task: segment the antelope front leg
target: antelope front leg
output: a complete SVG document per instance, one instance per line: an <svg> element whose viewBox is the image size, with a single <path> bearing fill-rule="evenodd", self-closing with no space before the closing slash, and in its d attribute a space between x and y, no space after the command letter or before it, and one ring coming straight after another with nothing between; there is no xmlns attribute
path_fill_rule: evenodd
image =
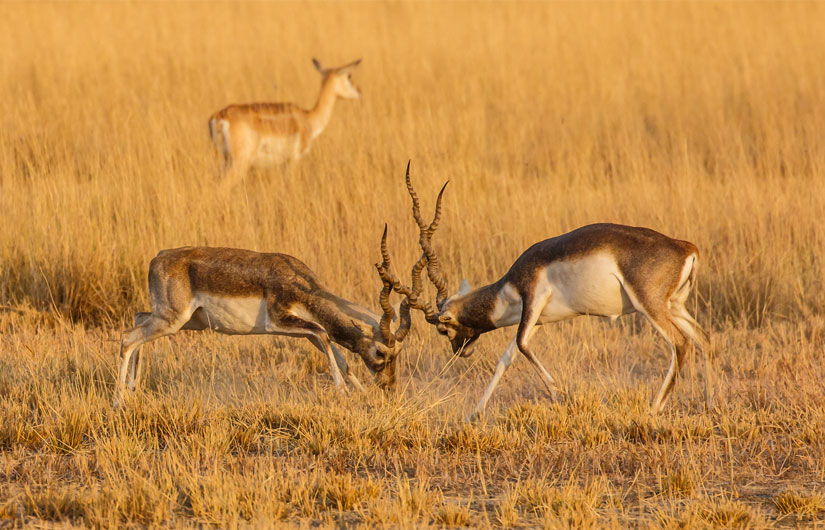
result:
<svg viewBox="0 0 825 530"><path fill-rule="evenodd" d="M535 331L538 320L543 310L550 298L552 292L548 292L539 298L531 300L527 297L524 298L523 303L522 317L515 340L519 350L527 357L537 370L551 395L554 401L558 399L558 395L554 378L553 378L528 346L529 341Z"/></svg>
<svg viewBox="0 0 825 530"><path fill-rule="evenodd" d="M364 388L354 373L351 372L345 358L335 344L331 342L331 347L338 366L346 379L360 392L365 392Z"/></svg>
<svg viewBox="0 0 825 530"><path fill-rule="evenodd" d="M515 337L507 347L498 362L494 374L487 387L482 397L474 410L466 420L472 422L477 421L486 408L486 406L493 392L500 380L506 370L511 364L517 351L516 342Z"/></svg>
<svg viewBox="0 0 825 530"><path fill-rule="evenodd" d="M308 337L311 343L328 357L330 367L330 371L333 378L336 389L343 392L347 391L332 344L326 333L321 327L316 325L318 329L312 335ZM345 371L348 372L347 366Z"/></svg>
<svg viewBox="0 0 825 530"><path fill-rule="evenodd" d="M180 323L173 324L167 320L152 314L143 313L136 316L136 323L140 317L140 321L136 326L125 332L121 343L120 356L120 365L117 385L113 405L116 409L122 403L126 391L134 389L134 380L129 384L130 371L135 378L139 377L140 369L137 358L133 358L141 345L158 338L176 333L181 327Z"/></svg>
<svg viewBox="0 0 825 530"><path fill-rule="evenodd" d="M511 365L518 350L517 346L516 337L509 344L500 358L497 364L494 374L477 406L467 419L471 423L477 421L486 408L486 406L493 392L507 368ZM529 335L534 334L537 327L534 326Z"/></svg>

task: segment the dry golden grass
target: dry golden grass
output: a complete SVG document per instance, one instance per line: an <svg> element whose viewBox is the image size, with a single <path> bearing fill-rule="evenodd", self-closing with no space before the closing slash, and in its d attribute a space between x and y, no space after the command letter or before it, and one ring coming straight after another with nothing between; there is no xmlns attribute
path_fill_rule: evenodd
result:
<svg viewBox="0 0 825 530"><path fill-rule="evenodd" d="M0 360L0 525L173 526L367 525L408 528L424 524L566 528L825 526L821 495L825 481L825 178L825 6L810 4L208 4L10 4L0 19ZM302 341L187 334L149 344L146 389L120 411L110 409L119 336L134 311L147 308L145 278L148 261L162 248L194 244L223 245L290 253L302 259L339 294L375 308L380 283L373 268L384 221L399 274L418 254L402 174L407 158L428 208L440 183L451 180L436 244L453 289L464 276L474 285L497 279L527 245L590 222L608 221L647 226L698 244L703 256L694 310L713 338L719 407L704 411L698 364L689 359L666 413L652 419L646 409L666 370L667 358L649 325L634 317L614 325L592 318L546 327L534 342L566 392L552 404L530 367L517 362L500 385L482 424L463 424L513 330L486 335L470 360L453 360L444 341L418 318L402 357L398 394L336 395L323 359ZM283 99L310 106L319 84L310 57L332 64L364 57L356 77L364 99L340 102L327 129L300 164L254 173L230 195L217 193L216 158L207 135L207 116L230 102Z"/></svg>

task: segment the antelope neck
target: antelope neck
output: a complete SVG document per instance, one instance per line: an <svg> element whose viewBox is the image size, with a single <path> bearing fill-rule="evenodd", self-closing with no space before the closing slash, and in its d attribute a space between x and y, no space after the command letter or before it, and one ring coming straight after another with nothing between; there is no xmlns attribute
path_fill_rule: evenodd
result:
<svg viewBox="0 0 825 530"><path fill-rule="evenodd" d="M353 322L370 327L377 332L377 319L369 310L352 302L329 293L324 293L321 298L322 302L317 302L313 310L318 321L328 332L332 340L350 350L357 352L357 344L364 339L371 339L357 326Z"/></svg>
<svg viewBox="0 0 825 530"><path fill-rule="evenodd" d="M481 333L495 330L496 326L493 321L492 316L500 299L500 292L502 288L499 281L492 284L479 288L469 293L459 300L460 304L456 316L458 322L465 326L472 328Z"/></svg>
<svg viewBox="0 0 825 530"><path fill-rule="evenodd" d="M331 116L337 97L334 91L333 77L329 76L324 82L321 88L316 104L309 113L309 120L311 124L312 132L313 137L317 137L327 126Z"/></svg>

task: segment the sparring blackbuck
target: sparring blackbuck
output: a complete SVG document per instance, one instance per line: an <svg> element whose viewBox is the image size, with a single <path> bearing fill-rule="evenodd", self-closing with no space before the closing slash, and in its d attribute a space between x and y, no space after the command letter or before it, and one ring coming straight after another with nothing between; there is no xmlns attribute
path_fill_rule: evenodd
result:
<svg viewBox="0 0 825 530"><path fill-rule="evenodd" d="M350 369L336 344L358 354L374 376L379 387L392 388L395 384L395 361L402 342L410 330L410 305L406 299L398 305L399 323L394 332L390 327L396 312L390 301L392 287L385 282L379 295L381 315L332 293L302 261L285 254L256 252L231 248L186 247L161 251L149 264L148 286L151 311L135 314L135 326L124 333L120 351L119 386L115 399L116 407L125 390L134 390L141 378L142 365L139 347L144 343L185 330L210 330L225 334L267 334L306 338L327 357L335 386L344 391L346 377L358 390L363 388Z"/></svg>
<svg viewBox="0 0 825 530"><path fill-rule="evenodd" d="M500 357L493 376L471 417L476 418L483 412L493 390L519 350L537 370L552 396L557 396L556 383L530 346L530 339L540 324L570 319L582 315L596 315L615 319L622 315L640 312L664 338L671 355L670 366L664 381L653 402L651 412L655 413L661 410L673 386L690 343L696 343L705 353L705 394L709 407L712 401L706 334L687 310L685 304L691 289L696 283L699 253L693 243L668 237L651 229L606 223L589 225L535 244L518 257L505 275L495 282L472 291L465 279L456 294L450 296L431 239L438 222L427 225L421 216L419 199L411 183L408 163L405 183L412 200L412 213L420 231L419 244L423 252L413 271L415 289L404 286L387 271L379 271L385 281L389 280L396 291L406 295L411 307L423 312L426 320L450 340L453 352L463 357L470 355L474 343L481 334L503 327L518 325L516 336ZM421 273L425 269L437 292L435 306L421 299ZM440 214L443 187L436 203L436 221ZM386 242L382 240L382 253L387 255Z"/></svg>
<svg viewBox="0 0 825 530"><path fill-rule="evenodd" d="M210 137L223 157L225 177L224 185L228 187L244 177L251 167L267 167L281 164L290 160L297 161L307 153L313 141L322 133L329 123L335 103L338 98L351 99L360 99L361 91L352 81L352 75L360 59L346 65L332 68L323 68L317 60L313 58L313 64L321 75L321 88L314 107L308 111L290 103L267 103L233 104L214 113L209 120Z"/></svg>

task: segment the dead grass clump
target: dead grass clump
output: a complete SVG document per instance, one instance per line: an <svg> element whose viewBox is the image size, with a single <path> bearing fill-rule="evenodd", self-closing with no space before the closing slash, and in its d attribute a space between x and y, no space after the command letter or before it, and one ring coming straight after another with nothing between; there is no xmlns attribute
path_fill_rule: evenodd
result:
<svg viewBox="0 0 825 530"><path fill-rule="evenodd" d="M35 420L32 416L29 409L22 404L3 398L0 402L0 450L9 450L19 447L31 449L37 449L43 444L43 438L34 426Z"/></svg>
<svg viewBox="0 0 825 530"><path fill-rule="evenodd" d="M244 453L247 453L257 449L259 440L262 435L262 424L260 420L256 418L251 420L237 419L232 419L227 427L231 441L231 445L234 450Z"/></svg>
<svg viewBox="0 0 825 530"><path fill-rule="evenodd" d="M156 411L152 416L152 426L160 439L177 438L183 435L197 434L203 431L206 421L202 400L189 400L181 402L174 401L162 401Z"/></svg>
<svg viewBox="0 0 825 530"><path fill-rule="evenodd" d="M567 414L574 417L586 417L598 422L603 420L606 416L607 410L600 397L594 391L587 391L573 394L564 404Z"/></svg>
<svg viewBox="0 0 825 530"><path fill-rule="evenodd" d="M300 514L306 517L315 515L318 503L318 496L320 490L317 477L311 477L304 474L300 474L292 477L288 485L283 491L284 496L292 507L296 508Z"/></svg>
<svg viewBox="0 0 825 530"><path fill-rule="evenodd" d="M325 475L319 482L317 489L317 499L326 507L346 511L359 507L361 504L377 497L381 491L381 487L370 478L364 479L347 474Z"/></svg>
<svg viewBox="0 0 825 530"><path fill-rule="evenodd" d="M364 438L373 447L380 447L385 450L416 451L421 451L432 448L436 443L435 429L428 423L424 417L408 404L404 404L389 410L374 410L373 415L367 419L379 420L367 426Z"/></svg>
<svg viewBox="0 0 825 530"><path fill-rule="evenodd" d="M391 500L386 498L380 498L366 504L359 509L358 513L362 520L368 525L372 527L393 528L401 527L400 522L407 519L398 510L397 504Z"/></svg>
<svg viewBox="0 0 825 530"><path fill-rule="evenodd" d="M64 407L52 421L46 422L43 428L43 436L49 448L57 453L71 453L80 448L87 440L91 434L92 426L90 411L87 405L80 403L74 403Z"/></svg>
<svg viewBox="0 0 825 530"><path fill-rule="evenodd" d="M740 502L729 499L707 501L697 509L697 514L703 519L715 527L722 528L749 528L759 523L759 517L751 508Z"/></svg>
<svg viewBox="0 0 825 530"><path fill-rule="evenodd" d="M660 493L667 496L689 496L693 494L695 487L695 483L692 472L688 469L680 466L677 470L664 476L659 479L659 483Z"/></svg>
<svg viewBox="0 0 825 530"><path fill-rule="evenodd" d="M596 480L583 487L573 484L560 487L552 486L544 481L536 480L528 480L516 484L509 493L516 499L516 504L525 507L528 511L540 516L566 518L583 523L593 521L596 515L595 509L604 502L607 484L601 480Z"/></svg>
<svg viewBox="0 0 825 530"><path fill-rule="evenodd" d="M238 477L236 481L242 485L237 494L237 509L240 517L248 521L256 520L269 521L276 521L285 519L291 514L292 510L285 498L284 491L288 489L285 485L285 476L280 480L262 480L254 474L250 476Z"/></svg>
<svg viewBox="0 0 825 530"><path fill-rule="evenodd" d="M669 510L658 509L654 513L654 519L657 527L663 530L690 530L696 528L700 528L707 527L708 523L701 518L695 511L689 509L684 510L680 513L674 513Z"/></svg>
<svg viewBox="0 0 825 530"><path fill-rule="evenodd" d="M66 521L77 522L82 520L86 517L89 500L88 493L79 488L68 486L61 486L32 491L29 487L24 488L22 499L23 510L26 515L49 521Z"/></svg>
<svg viewBox="0 0 825 530"><path fill-rule="evenodd" d="M526 435L535 443L555 442L561 439L570 431L570 417L566 413L562 405L558 404L545 404L523 403L512 407L508 408L497 421L508 431L517 431Z"/></svg>
<svg viewBox="0 0 825 530"><path fill-rule="evenodd" d="M776 510L783 514L810 515L825 512L825 498L822 494L816 493L803 493L799 492L794 489L789 489L777 495L772 499L772 503Z"/></svg>
<svg viewBox="0 0 825 530"><path fill-rule="evenodd" d="M454 503L444 503L435 516L435 521L439 524L446 526L456 526L461 527L469 525L471 520L471 513L469 507Z"/></svg>
<svg viewBox="0 0 825 530"><path fill-rule="evenodd" d="M169 481L169 475L144 477L134 474L127 480L121 480L114 476L103 482L100 489L91 496L85 515L85 523L89 526L109 526L127 523L137 523L143 525L160 525L171 518L174 509L178 504L178 491Z"/></svg>
<svg viewBox="0 0 825 530"><path fill-rule="evenodd" d="M145 444L137 437L119 434L115 434L110 436L100 436L95 439L94 450L95 459L99 468L105 472L116 473L126 469L132 469L138 466L141 458L146 455L148 449Z"/></svg>
<svg viewBox="0 0 825 530"><path fill-rule="evenodd" d="M518 504L518 498L509 492L504 494L495 507L495 514L497 523L505 528L517 525L520 517L520 514L517 508Z"/></svg>
<svg viewBox="0 0 825 530"><path fill-rule="evenodd" d="M453 431L444 436L440 443L442 450L457 453L473 453L496 454L509 449L513 449L521 445L516 437L498 426L483 427L469 423L463 423Z"/></svg>
<svg viewBox="0 0 825 530"><path fill-rule="evenodd" d="M589 450L608 443L611 439L610 432L605 428L603 424L582 424L574 426L571 434L583 448Z"/></svg>
<svg viewBox="0 0 825 530"><path fill-rule="evenodd" d="M247 521L258 520L263 522L281 520L289 516L292 511L288 502L290 498L290 481L294 478L299 481L300 477L271 477L267 480L261 480L257 470L253 468L243 475L233 473L209 475L204 476L193 474L189 476L186 485L181 487L180 505L185 507L191 516L202 522L225 527L237 525L240 519Z"/></svg>
<svg viewBox="0 0 825 530"><path fill-rule="evenodd" d="M278 409L265 411L260 420L262 428L269 430L271 435L287 440L290 444L300 446L315 455L325 454L333 448L346 446L362 439L362 434L356 427L352 418L339 409L322 404L285 404Z"/></svg>
<svg viewBox="0 0 825 530"><path fill-rule="evenodd" d="M714 427L712 419L702 414L669 418L653 417L645 411L643 415L628 419L613 415L608 421L611 431L617 436L632 443L641 444L659 443L663 444L672 443L679 443L692 440L708 440L714 435Z"/></svg>
<svg viewBox="0 0 825 530"><path fill-rule="evenodd" d="M123 434L133 435L148 436L156 440L161 444L172 443L184 436L202 434L207 422L206 414L203 401L199 399L161 399L143 394L130 397L124 406L119 409L112 411L108 421L112 428Z"/></svg>
<svg viewBox="0 0 825 530"><path fill-rule="evenodd" d="M707 440L712 438L714 434L715 425L712 417L706 414L690 414L692 415L678 416L672 420L668 420L669 428L665 425L661 426L665 438L664 441L671 443L676 443L694 440Z"/></svg>
<svg viewBox="0 0 825 530"><path fill-rule="evenodd" d="M182 499L182 505L187 507L193 517L202 522L218 525L227 525L236 521L239 514L237 480L225 480L230 477L211 476L207 477L192 476L190 484L184 488Z"/></svg>
<svg viewBox="0 0 825 530"><path fill-rule="evenodd" d="M429 516L432 512L435 506L443 502L443 493L436 487L432 487L427 479L419 479L414 482L407 478L399 480L397 496L397 501L399 508L402 513L408 514L414 519L425 516Z"/></svg>
<svg viewBox="0 0 825 530"><path fill-rule="evenodd" d="M808 445L821 444L825 442L825 424L821 421L806 421L802 427L801 427L797 436L798 444L803 445Z"/></svg>
<svg viewBox="0 0 825 530"><path fill-rule="evenodd" d="M636 444L646 444L656 442L659 438L659 431L655 423L655 419L648 417L641 417L628 420L624 418L617 418L610 422L612 431L621 439Z"/></svg>

